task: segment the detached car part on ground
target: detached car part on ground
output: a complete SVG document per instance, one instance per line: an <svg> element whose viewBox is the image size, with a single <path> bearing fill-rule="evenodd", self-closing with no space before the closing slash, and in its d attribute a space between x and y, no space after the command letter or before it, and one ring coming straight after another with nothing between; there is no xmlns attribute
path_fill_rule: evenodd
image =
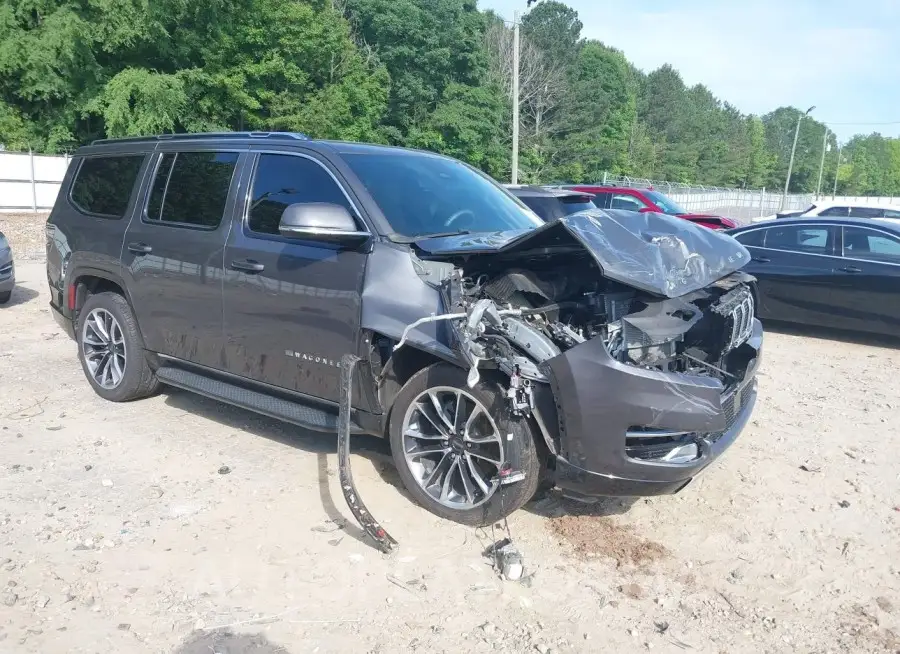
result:
<svg viewBox="0 0 900 654"><path fill-rule="evenodd" d="M487 176L457 161L428 153L361 144L320 142L296 134L234 133L99 142L76 152L47 225L47 270L53 316L78 343L80 363L93 390L110 401L127 401L153 394L162 382L315 430L338 431L338 405L343 407L341 431L388 436L400 477L417 502L438 515L470 525L487 525L522 507L543 483L580 495L655 495L677 492L733 442L751 414L763 334L755 318L751 278L739 272L750 256L735 239L662 214L593 209L545 223ZM341 485L357 515L386 548L390 541L346 483ZM349 355L360 360L353 377L338 363Z"/></svg>

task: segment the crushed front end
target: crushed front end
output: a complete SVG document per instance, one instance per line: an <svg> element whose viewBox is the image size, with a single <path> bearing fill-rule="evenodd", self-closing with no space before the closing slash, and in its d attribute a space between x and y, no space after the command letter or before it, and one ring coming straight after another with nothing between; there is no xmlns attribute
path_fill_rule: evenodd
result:
<svg viewBox="0 0 900 654"><path fill-rule="evenodd" d="M620 317L612 314L604 332L546 362L556 411L560 447L556 461L557 484L564 489L588 495L657 495L677 492L736 440L749 418L757 398L756 373L761 359L762 327L753 316L753 295L739 273L692 297L648 303L643 310ZM735 284L729 291L720 286Z"/></svg>
<svg viewBox="0 0 900 654"><path fill-rule="evenodd" d="M469 366L471 383L491 369L505 382L510 410L535 421L547 445L557 485L571 493L586 495L657 495L677 492L734 442L748 420L756 400L756 373L761 360L762 327L754 317L753 278L737 271L749 258L745 249L729 237L655 214L627 215L601 212L571 216L532 233L507 240L480 237L463 242L423 244L430 259L453 260L455 267L443 286L459 351Z"/></svg>

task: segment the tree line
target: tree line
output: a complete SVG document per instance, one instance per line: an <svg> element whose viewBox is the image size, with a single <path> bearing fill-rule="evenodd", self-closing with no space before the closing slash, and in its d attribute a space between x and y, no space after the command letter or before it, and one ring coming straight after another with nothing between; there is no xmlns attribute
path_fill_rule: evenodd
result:
<svg viewBox="0 0 900 654"><path fill-rule="evenodd" d="M59 153L98 138L186 131L299 130L317 138L357 140L423 148L461 158L502 180L510 176L512 107L512 26L491 11L481 11L474 0L0 0L0 143L7 149ZM667 65L648 73L636 69L620 51L584 37L577 12L557 0L542 0L531 8L521 22L520 179L530 182L597 182L605 172L705 185L779 189L784 183L799 110L783 106L763 116L746 115L699 84L689 87L674 68ZM843 147L839 164L836 138L822 124L809 117L802 122L790 191L813 192L817 187L823 138L829 143L822 186L830 192L836 173L839 194L900 195L900 141L875 134L856 136Z"/></svg>

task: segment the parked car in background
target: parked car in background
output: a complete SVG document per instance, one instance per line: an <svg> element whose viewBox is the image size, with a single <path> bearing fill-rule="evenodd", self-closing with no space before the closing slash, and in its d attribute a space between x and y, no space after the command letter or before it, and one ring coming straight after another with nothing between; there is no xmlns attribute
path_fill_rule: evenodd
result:
<svg viewBox="0 0 900 654"><path fill-rule="evenodd" d="M738 223L728 218L716 215L692 213L681 207L674 201L663 194L651 188L641 189L637 188L594 185L566 185L561 188L594 194L594 204L602 209L619 209L643 212L656 212L671 215L717 230L737 227Z"/></svg>
<svg viewBox="0 0 900 654"><path fill-rule="evenodd" d="M727 235L695 229L657 213L612 212L602 221L577 213L545 223L490 178L457 160L425 152L365 144L316 141L299 134L233 133L137 138L96 142L75 152L47 224L47 275L52 315L75 342L86 381L101 398L121 402L147 397L165 383L319 431L336 432L339 402L351 405L351 430L388 438L400 478L418 503L439 516L471 525L492 524L529 501L543 479L574 495L660 495L678 492L732 444L748 422L756 397L763 328L753 315L747 250ZM363 360L354 379L342 363L347 354Z"/></svg>
<svg viewBox="0 0 900 654"><path fill-rule="evenodd" d="M0 304L5 304L10 300L15 284L15 274L12 250L4 234L0 231Z"/></svg>
<svg viewBox="0 0 900 654"><path fill-rule="evenodd" d="M522 185L505 185L506 189L519 199L543 220L548 222L577 212L596 208L591 194L574 191Z"/></svg>
<svg viewBox="0 0 900 654"><path fill-rule="evenodd" d="M796 218L746 226L728 232L751 252L751 262L741 270L756 277L757 309L758 318L900 336L900 226L886 221L845 218Z"/></svg>
<svg viewBox="0 0 900 654"><path fill-rule="evenodd" d="M763 216L752 219L752 223L766 222L772 220L790 218L837 218L842 217L891 220L900 222L900 204L856 204L844 201L819 201L804 210L786 211L771 215Z"/></svg>

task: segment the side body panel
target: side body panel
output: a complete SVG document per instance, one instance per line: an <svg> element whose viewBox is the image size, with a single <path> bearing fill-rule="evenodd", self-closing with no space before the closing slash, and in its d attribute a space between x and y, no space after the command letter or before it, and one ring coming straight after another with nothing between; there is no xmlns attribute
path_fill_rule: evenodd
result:
<svg viewBox="0 0 900 654"><path fill-rule="evenodd" d="M69 320L75 319L69 308L68 288L83 276L92 276L110 280L122 287L127 297L130 293L125 283L126 274L120 261L126 228L138 202L142 181L146 176L152 160L152 147L146 147L142 150L128 150L142 155L144 160L131 194L125 215L118 219L90 215L79 211L70 199L71 188L84 158L80 157L73 159L65 175L56 201L47 222L46 231L46 269L50 294L51 308L58 314ZM117 154L117 150L110 150L108 154Z"/></svg>
<svg viewBox="0 0 900 654"><path fill-rule="evenodd" d="M836 272L833 281L833 301L837 311L842 317L848 328L862 331L878 333L894 336L900 335L900 262L867 260L862 256L854 256L850 246L847 228L842 228L841 258L835 261ZM897 239L896 235L884 231L855 226L854 231L858 234L868 234L877 238L888 238Z"/></svg>
<svg viewBox="0 0 900 654"><path fill-rule="evenodd" d="M253 178L249 165L241 185L243 190L225 253L224 292L224 315L225 337L219 365L228 373L331 402L338 402L340 393L340 361L344 354L358 352L361 304L360 296L367 260L366 245L352 248L322 241L292 239L252 232L248 229L246 211ZM317 153L297 151L296 155L315 160L329 169L340 185L344 183ZM256 263L259 270L247 271L235 267L248 262Z"/></svg>
<svg viewBox="0 0 900 654"><path fill-rule="evenodd" d="M847 328L846 317L834 305L833 293L835 280L835 269L839 261L836 257L824 255L754 246L746 246L751 255L751 263L743 270L757 278L757 296L758 315L763 318L788 322L839 328ZM829 240L829 251L833 251L834 244Z"/></svg>
<svg viewBox="0 0 900 654"><path fill-rule="evenodd" d="M369 330L399 341L407 326L423 318L448 312L437 288L427 283L417 274L412 255L405 247L389 243L379 243L372 249L362 294L362 310L361 325L363 329ZM407 337L407 344L451 362L461 361L452 347L452 328L445 322L434 322L421 325L411 330Z"/></svg>
<svg viewBox="0 0 900 654"><path fill-rule="evenodd" d="M225 242L231 228L234 203L239 191L240 172L247 155L239 156L226 201L223 215L216 229L204 229L147 220L145 213L148 194L154 177L151 173L145 176L140 202L133 213L122 250L122 262L136 315L140 324L146 347L152 351L212 368L221 369L221 351L224 344L222 312L223 259ZM205 144L166 144L154 158L156 164L164 152L181 151L240 151L235 147L216 147ZM143 246L151 249L144 254L134 248Z"/></svg>

